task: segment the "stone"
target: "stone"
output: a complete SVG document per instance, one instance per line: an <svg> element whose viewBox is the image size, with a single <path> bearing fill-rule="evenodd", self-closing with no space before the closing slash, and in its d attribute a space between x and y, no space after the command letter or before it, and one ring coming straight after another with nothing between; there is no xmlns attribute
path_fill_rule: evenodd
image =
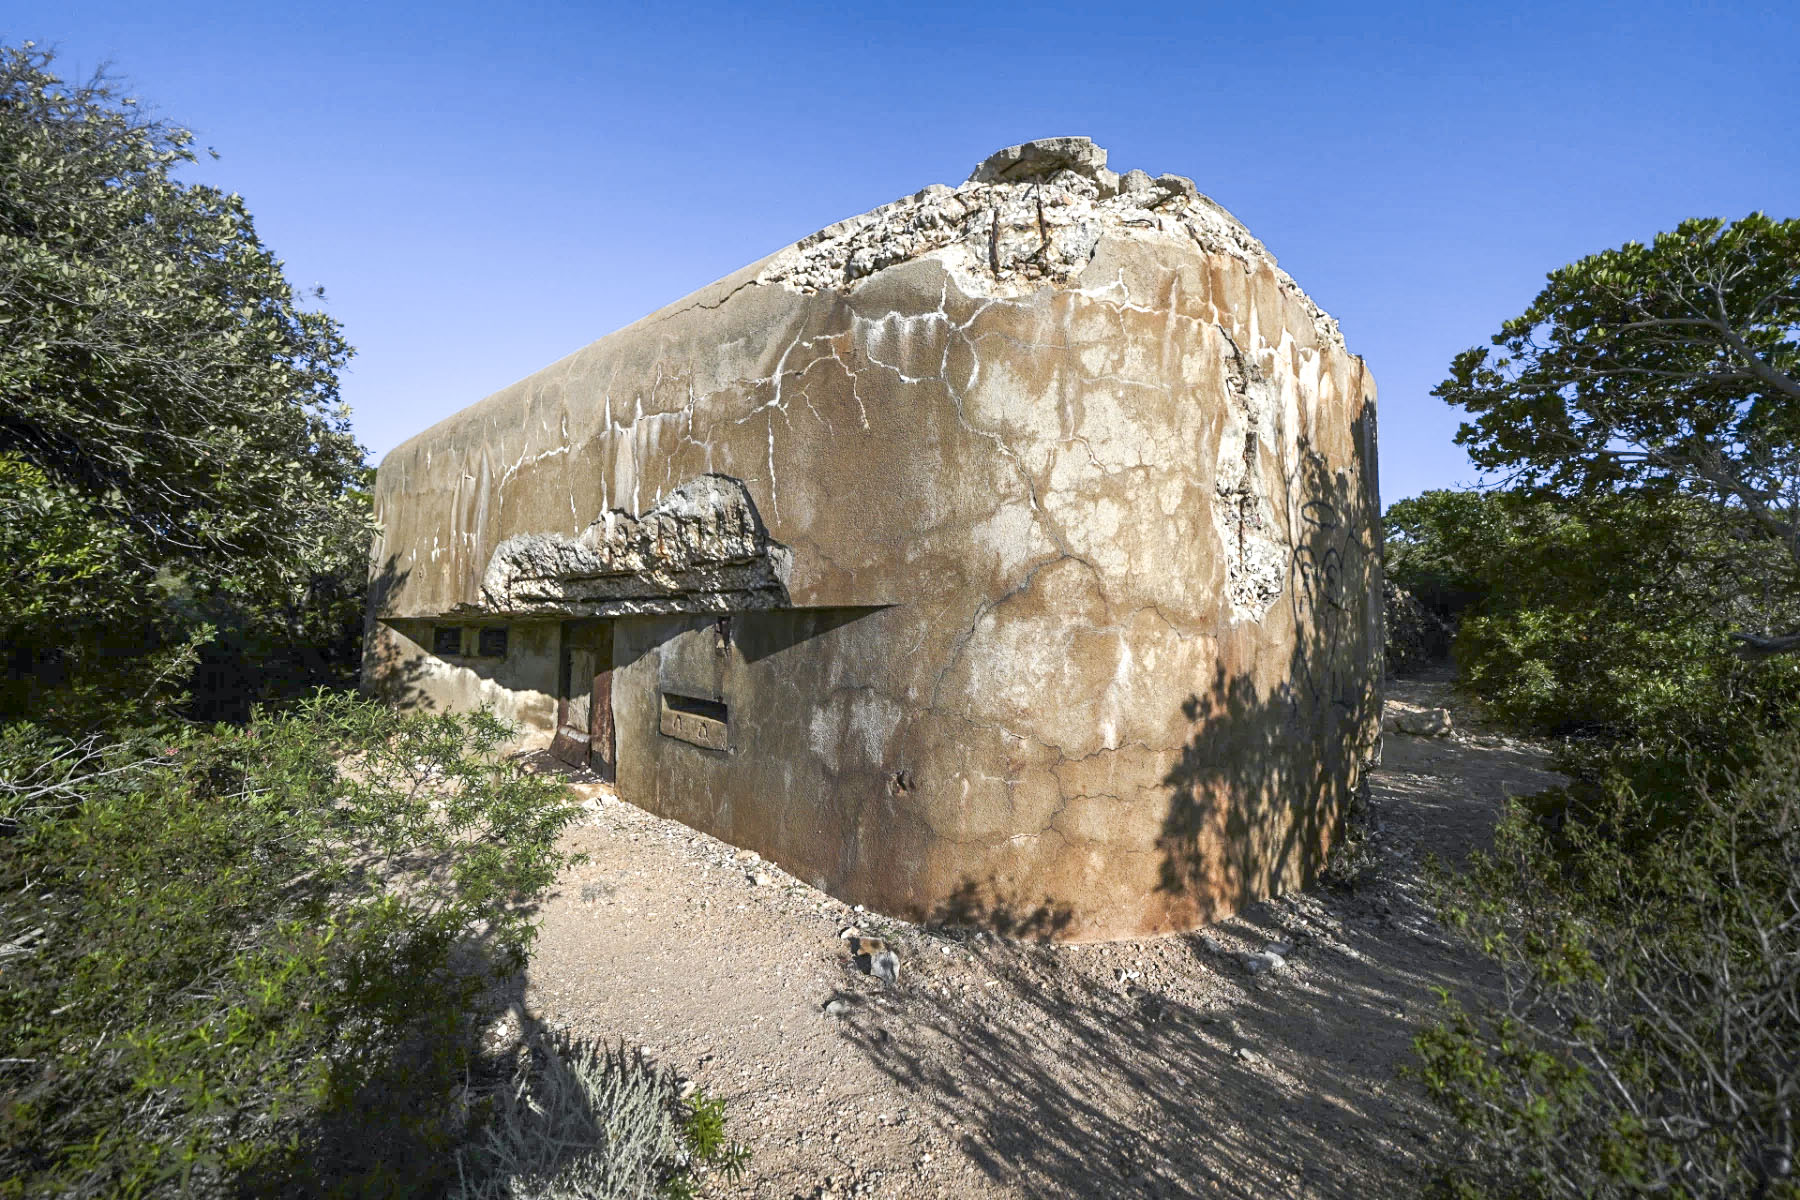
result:
<svg viewBox="0 0 1800 1200"><path fill-rule="evenodd" d="M1182 176L1170 174L1165 174L1156 178L1154 185L1167 196L1184 202L1196 200L1199 195L1197 187L1192 179Z"/></svg>
<svg viewBox="0 0 1800 1200"><path fill-rule="evenodd" d="M1403 711L1395 716L1394 725L1399 732L1420 737L1447 737L1452 731L1453 725L1450 713L1445 708L1434 708L1420 711Z"/></svg>
<svg viewBox="0 0 1800 1200"><path fill-rule="evenodd" d="M1265 951L1256 953L1246 953L1241 956L1240 960L1246 971L1252 975L1258 975L1277 970L1286 965L1286 961L1283 956Z"/></svg>
<svg viewBox="0 0 1800 1200"><path fill-rule="evenodd" d="M826 1003L823 1010L827 1015L838 1017L846 1016L853 1010L853 1006L848 1002L840 998L834 998Z"/></svg>
<svg viewBox="0 0 1800 1200"><path fill-rule="evenodd" d="M1381 649L1374 381L1336 326L1247 229L1182 176L1114 173L1091 140L1065 137L1008 146L959 187L928 186L817 232L534 373L394 448L378 471L364 684L389 702L445 712L486 706L521 730L517 744L614 774L619 798L756 854L850 905L913 922L981 928L1016 939L1102 940L1194 929L1316 877L1377 740Z"/></svg>
<svg viewBox="0 0 1800 1200"><path fill-rule="evenodd" d="M522 1042L522 1031L512 1012L509 1008L492 1021L485 1033L483 1042L492 1053L503 1053Z"/></svg>
<svg viewBox="0 0 1800 1200"><path fill-rule="evenodd" d="M870 970L872 975L888 984L895 984L898 980L900 967L897 955L892 950L882 950L872 957Z"/></svg>
<svg viewBox="0 0 1800 1200"><path fill-rule="evenodd" d="M1040 139L1005 148L991 155L975 168L968 179L969 183L1017 182L1047 179L1060 171L1070 171L1093 179L1106 169L1107 152L1084 136Z"/></svg>
<svg viewBox="0 0 1800 1200"><path fill-rule="evenodd" d="M1384 666L1390 675L1408 673L1447 659L1450 654L1453 632L1444 621L1428 610L1411 594L1389 581L1383 581Z"/></svg>
<svg viewBox="0 0 1800 1200"><path fill-rule="evenodd" d="M786 549L771 543L740 480L705 474L677 488L639 518L617 509L603 512L576 539L552 533L516 534L497 545L484 573L481 588L483 607L497 612L611 615L770 608L785 601Z"/></svg>
<svg viewBox="0 0 1800 1200"><path fill-rule="evenodd" d="M773 876L766 872L759 871L749 874L749 879L753 886L760 887L770 886L774 881Z"/></svg>

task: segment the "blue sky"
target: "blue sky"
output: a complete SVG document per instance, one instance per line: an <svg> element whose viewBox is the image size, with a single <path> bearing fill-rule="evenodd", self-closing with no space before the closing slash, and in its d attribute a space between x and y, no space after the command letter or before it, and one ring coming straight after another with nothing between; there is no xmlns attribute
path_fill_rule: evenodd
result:
<svg viewBox="0 0 1800 1200"><path fill-rule="evenodd" d="M359 435L377 457L412 433L580 346L819 227L936 182L956 184L991 150L1034 137L1083 133L1110 149L1114 168L1183 173L1241 218L1341 326L1380 384L1384 500L1475 480L1453 437L1458 415L1429 395L1456 351L1481 342L1527 304L1554 266L1698 215L1800 215L1800 3L1672 3L891 5L237 4L9 0L0 10L0 39L54 45L70 77L109 61L139 95L222 154L196 175L245 194L262 234L301 285L320 284L359 353L343 383Z"/></svg>

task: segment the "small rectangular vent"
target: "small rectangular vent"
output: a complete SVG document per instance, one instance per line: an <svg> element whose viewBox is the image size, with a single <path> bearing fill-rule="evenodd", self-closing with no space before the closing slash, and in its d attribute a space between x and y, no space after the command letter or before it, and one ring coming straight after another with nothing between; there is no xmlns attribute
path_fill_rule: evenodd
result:
<svg viewBox="0 0 1800 1200"><path fill-rule="evenodd" d="M728 750L728 706L720 701L676 694L665 691L662 695L660 731L663 735L709 749L723 751Z"/></svg>
<svg viewBox="0 0 1800 1200"><path fill-rule="evenodd" d="M462 652L462 628L458 626L434 626L432 634L432 653L439 657L459 656Z"/></svg>
<svg viewBox="0 0 1800 1200"><path fill-rule="evenodd" d="M504 627L480 629L478 639L478 654L483 657L506 657L508 644L508 630Z"/></svg>

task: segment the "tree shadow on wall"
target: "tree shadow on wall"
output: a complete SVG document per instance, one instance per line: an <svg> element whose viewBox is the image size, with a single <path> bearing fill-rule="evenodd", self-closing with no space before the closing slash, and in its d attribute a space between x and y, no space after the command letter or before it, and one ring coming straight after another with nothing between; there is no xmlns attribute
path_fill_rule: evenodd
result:
<svg viewBox="0 0 1800 1200"><path fill-rule="evenodd" d="M951 1195L1008 1187L1010 1194L1069 1198L1395 1194L1424 1185L1402 1151L1438 1123L1416 1090L1382 1083L1407 1052L1411 1029L1398 1015L1429 1008L1435 986L1461 991L1477 974L1474 960L1447 950L1424 958L1381 927L1319 938L1300 953L1319 965L1321 988L1303 971L1255 977L1197 933L1117 945L1033 946L970 940L963 944L991 980L973 987L939 986L923 964L881 1005L859 1008L843 1022L845 1040L956 1134L976 1176L952 1176ZM1312 882L1351 797L1352 781L1373 748L1380 710L1379 534L1370 524L1374 498L1303 446L1301 479L1280 503L1293 541L1280 604L1293 631L1284 673L1238 669L1227 659L1181 708L1191 733L1164 781L1170 796L1159 839L1157 889L1171 923L1196 923L1235 910L1214 932L1251 947L1295 935L1306 911L1251 900ZM1072 924L1069 904L1009 895L969 880L934 915L936 925L984 926L1020 939L1050 940ZM1372 429L1357 428L1356 446L1373 446Z"/></svg>
<svg viewBox="0 0 1800 1200"><path fill-rule="evenodd" d="M1073 922L1074 912L1070 906L1047 896L1035 902L1003 890L991 879L985 884L967 878L943 901L934 908L923 924L935 929L974 929L989 930L1003 937L1022 941L1051 942Z"/></svg>
<svg viewBox="0 0 1800 1200"><path fill-rule="evenodd" d="M1172 794L1157 846L1162 856L1158 884L1178 922L1206 921L1272 894L1315 883L1365 765L1374 755L1380 712L1380 548L1378 528L1371 528L1373 501L1358 494L1351 474L1331 471L1325 459L1302 441L1300 487L1281 498L1293 543L1278 610L1287 612L1294 644L1284 674L1265 679L1218 664L1206 690L1190 695L1181 708L1192 734L1163 782ZM1355 444L1367 444L1360 420Z"/></svg>
<svg viewBox="0 0 1800 1200"><path fill-rule="evenodd" d="M363 656L359 678L359 689L363 694L400 709L431 709L435 706L422 686L428 659L414 634L429 638L430 621L385 620L382 616L411 573L397 569L398 558L391 556L370 579L362 642ZM420 653L403 655L380 637L384 624L392 634L412 640Z"/></svg>
<svg viewBox="0 0 1800 1200"><path fill-rule="evenodd" d="M1283 671L1232 670L1221 660L1204 689L1190 694L1180 709L1192 732L1164 780L1170 799L1156 843L1161 917L1170 927L1191 927L1239 910L1258 899L1316 883L1361 775L1376 753L1381 700L1381 541L1369 451L1374 446L1373 413L1368 411L1352 425L1355 470L1332 470L1326 458L1301 440L1298 480L1272 499L1283 507L1281 523L1291 540L1283 586L1271 616L1286 623L1292 646ZM1075 905L1052 896L1035 897L1008 890L992 878L966 879L924 919L936 928L981 928L1022 940L1055 940L1076 923Z"/></svg>

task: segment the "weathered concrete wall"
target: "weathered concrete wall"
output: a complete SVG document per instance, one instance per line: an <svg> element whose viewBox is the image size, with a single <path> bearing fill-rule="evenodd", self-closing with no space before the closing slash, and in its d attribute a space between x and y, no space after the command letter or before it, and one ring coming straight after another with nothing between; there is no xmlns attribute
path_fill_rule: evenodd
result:
<svg viewBox="0 0 1800 1200"><path fill-rule="evenodd" d="M616 616L614 696L622 795L766 855L837 895L884 911L1085 939L1186 927L1311 877L1375 734L1380 640L1372 380L1327 318L1238 223L1181 179L1105 172L1102 151L1071 140L996 157L962 189L935 188L819 233L568 357L399 446L380 467L370 681L417 702L465 707L505 687L466 666L444 668L402 633L406 618ZM658 733L660 692L709 689L730 711L730 750L711 750ZM522 668L518 716L546 729L545 677Z"/></svg>
<svg viewBox="0 0 1800 1200"><path fill-rule="evenodd" d="M559 621L509 622L508 654L497 658L462 655L440 657L431 653L432 621L398 618L371 625L366 641L364 684L373 693L398 704L469 709L484 705L522 730L521 745L538 743L553 730L561 632Z"/></svg>

